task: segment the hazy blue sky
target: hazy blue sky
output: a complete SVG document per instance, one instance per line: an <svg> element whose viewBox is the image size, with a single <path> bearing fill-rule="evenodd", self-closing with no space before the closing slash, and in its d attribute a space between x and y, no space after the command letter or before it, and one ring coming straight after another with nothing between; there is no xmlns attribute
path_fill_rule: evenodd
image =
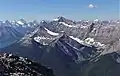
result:
<svg viewBox="0 0 120 76"><path fill-rule="evenodd" d="M120 0L0 0L0 20L6 20L6 19L10 20L14 20L18 19L23 18L27 20L35 20L33 19L40 20L44 20L42 19L48 20L52 19L58 16L66 16L64 17L69 18L77 20L84 19L93 19L97 18L106 20L111 19L118 19L120 16L119 17L120 11ZM91 3L92 7L90 8L89 6Z"/></svg>

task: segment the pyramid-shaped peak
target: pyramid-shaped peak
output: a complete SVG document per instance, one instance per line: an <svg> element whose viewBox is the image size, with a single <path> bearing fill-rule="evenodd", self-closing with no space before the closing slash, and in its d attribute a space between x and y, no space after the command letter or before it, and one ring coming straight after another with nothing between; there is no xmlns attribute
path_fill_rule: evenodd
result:
<svg viewBox="0 0 120 76"><path fill-rule="evenodd" d="M58 16L57 19L66 19L66 18L62 16Z"/></svg>
<svg viewBox="0 0 120 76"><path fill-rule="evenodd" d="M66 18L62 16L58 16L57 18L53 19L54 21L63 22L69 19L66 19Z"/></svg>
<svg viewBox="0 0 120 76"><path fill-rule="evenodd" d="M62 16L58 16L57 19L61 20L59 21L66 20L68 19Z"/></svg>

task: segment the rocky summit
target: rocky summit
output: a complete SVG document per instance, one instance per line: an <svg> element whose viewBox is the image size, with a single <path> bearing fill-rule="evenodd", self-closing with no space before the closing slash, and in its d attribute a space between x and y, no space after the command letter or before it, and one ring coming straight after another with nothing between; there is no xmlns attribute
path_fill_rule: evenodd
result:
<svg viewBox="0 0 120 76"><path fill-rule="evenodd" d="M47 68L48 67L43 66L40 64L34 61L32 61L26 58L20 57L10 54L5 53L1 53L0 56L0 76L54 76L53 71L52 70Z"/></svg>

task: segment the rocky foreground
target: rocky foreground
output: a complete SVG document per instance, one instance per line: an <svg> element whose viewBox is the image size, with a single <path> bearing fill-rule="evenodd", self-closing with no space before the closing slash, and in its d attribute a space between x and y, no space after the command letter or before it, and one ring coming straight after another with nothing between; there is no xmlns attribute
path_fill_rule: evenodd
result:
<svg viewBox="0 0 120 76"><path fill-rule="evenodd" d="M53 73L54 72L50 69L46 68L47 67L40 65L42 64L37 63L26 58L20 57L10 54L3 53L1 54L0 55L0 76L54 76Z"/></svg>

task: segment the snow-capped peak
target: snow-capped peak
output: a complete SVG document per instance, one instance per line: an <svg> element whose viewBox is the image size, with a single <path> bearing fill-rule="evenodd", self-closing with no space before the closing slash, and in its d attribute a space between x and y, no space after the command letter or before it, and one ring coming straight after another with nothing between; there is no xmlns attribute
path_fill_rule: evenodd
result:
<svg viewBox="0 0 120 76"><path fill-rule="evenodd" d="M11 20L11 24L14 26L18 26L16 25L17 23L14 19L12 22Z"/></svg>
<svg viewBox="0 0 120 76"><path fill-rule="evenodd" d="M68 19L66 19L66 18L62 16L58 16L57 18L53 19L53 21L64 22L68 21Z"/></svg>
<svg viewBox="0 0 120 76"><path fill-rule="evenodd" d="M40 22L44 23L46 21L43 20Z"/></svg>
<svg viewBox="0 0 120 76"><path fill-rule="evenodd" d="M57 21L62 20L65 18L61 16L56 17L58 18L53 19L53 21Z"/></svg>
<svg viewBox="0 0 120 76"><path fill-rule="evenodd" d="M94 22L98 22L99 20L100 19L95 19Z"/></svg>
<svg viewBox="0 0 120 76"><path fill-rule="evenodd" d="M16 22L21 25L24 25L24 23L20 21Z"/></svg>
<svg viewBox="0 0 120 76"><path fill-rule="evenodd" d="M19 19L21 20L17 21L18 24L23 25L27 22L23 19Z"/></svg>
<svg viewBox="0 0 120 76"><path fill-rule="evenodd" d="M17 21L14 20L10 22L14 23Z"/></svg>
<svg viewBox="0 0 120 76"><path fill-rule="evenodd" d="M57 19L66 19L62 16L58 16Z"/></svg>
<svg viewBox="0 0 120 76"><path fill-rule="evenodd" d="M39 23L42 24L47 24L48 22L49 21L43 20Z"/></svg>

